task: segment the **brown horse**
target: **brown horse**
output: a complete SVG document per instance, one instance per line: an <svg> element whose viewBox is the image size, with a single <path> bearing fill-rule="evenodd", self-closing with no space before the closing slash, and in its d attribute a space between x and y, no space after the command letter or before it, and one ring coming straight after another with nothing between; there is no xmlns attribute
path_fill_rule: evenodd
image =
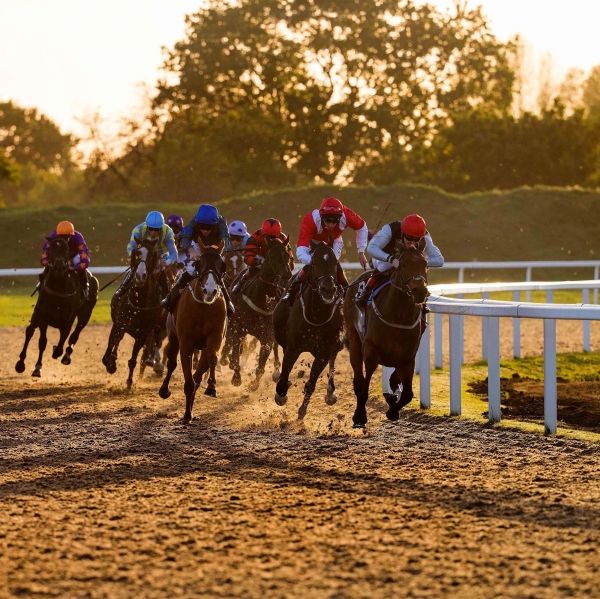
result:
<svg viewBox="0 0 600 599"><path fill-rule="evenodd" d="M398 257L400 263L398 269L392 273L389 281L374 294L364 320L361 313L353 301L352 293L346 293L344 310L350 359L354 374L353 384L357 402L353 418L354 428L365 428L367 421L366 406L371 378L378 365L396 368L390 379L391 388L395 391L402 383L402 390L399 398L395 395L386 398L389 408L386 415L389 420L395 421L399 419L399 410L406 406L413 398L412 386L416 355L424 327L422 313L427 295L427 262L421 250L414 248L404 250ZM361 277L354 285L365 278Z"/></svg>
<svg viewBox="0 0 600 599"><path fill-rule="evenodd" d="M184 389L186 400L184 423L189 424L193 417L192 411L196 392L204 374L209 370L209 375L205 395L217 398L215 371L217 363L217 354L220 348L225 334L227 321L225 300L220 288L225 271L225 264L221 256L223 242L219 247L205 246L199 239L200 255L195 262L195 276L183 292L173 313L169 315L167 324L168 344L165 351L167 356L167 372L158 394L164 399L170 397L169 383L173 372L177 365L177 357L179 353L184 379ZM192 374L192 358L195 349L202 350L199 362L194 374Z"/></svg>

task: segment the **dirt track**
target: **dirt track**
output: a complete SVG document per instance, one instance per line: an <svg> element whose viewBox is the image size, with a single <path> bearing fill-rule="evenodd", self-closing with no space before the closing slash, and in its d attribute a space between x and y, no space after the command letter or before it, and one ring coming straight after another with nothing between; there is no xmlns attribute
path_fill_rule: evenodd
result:
<svg viewBox="0 0 600 599"><path fill-rule="evenodd" d="M468 421L435 417L413 410L404 412L398 424L385 423L383 402L372 397L368 435L350 429L352 402L346 353L341 358L338 405L326 407L321 382L303 425L295 420L301 385L291 388L288 408L274 406L270 377L253 396L223 383L228 370L219 376L218 400L198 395L195 424L187 428L180 424L183 402L180 374L175 378L170 401L159 400L156 379L148 377L129 394L123 393L125 358L120 360L118 373L110 378L99 365L108 331L106 327L89 327L68 369L47 358L41 381L28 378L36 358L31 351L25 376L13 371L23 331L0 328L0 343L5 349L0 388L0 596L127 597L443 597L600 597L600 446L581 441L547 438L514 430L486 428ZM526 354L538 341L524 330ZM467 347L467 355L477 355L477 347Z"/></svg>

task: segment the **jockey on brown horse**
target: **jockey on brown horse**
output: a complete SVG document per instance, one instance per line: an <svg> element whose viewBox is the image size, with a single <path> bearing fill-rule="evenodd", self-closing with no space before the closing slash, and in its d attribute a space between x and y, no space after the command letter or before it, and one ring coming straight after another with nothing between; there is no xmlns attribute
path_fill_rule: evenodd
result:
<svg viewBox="0 0 600 599"><path fill-rule="evenodd" d="M356 240L359 262L364 269L367 265L367 260L364 253L367 243L368 228L365 222L361 217L345 206L337 198L326 198L321 204L319 209L314 210L306 215L302 222L296 250L298 259L305 265L293 279L286 294L283 299L292 305L298 293L301 283L309 275L309 266L312 259L310 248L312 241L320 241L328 243L330 236L333 237L333 249L337 259L341 256L343 245L342 235L345 229L350 228L356 230ZM348 287L348 282L341 266L338 266L337 283L344 289Z"/></svg>

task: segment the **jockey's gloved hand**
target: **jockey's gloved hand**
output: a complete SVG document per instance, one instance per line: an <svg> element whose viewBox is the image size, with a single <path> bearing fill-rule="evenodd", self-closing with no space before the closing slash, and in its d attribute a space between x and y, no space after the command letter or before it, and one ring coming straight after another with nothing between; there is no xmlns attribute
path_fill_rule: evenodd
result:
<svg viewBox="0 0 600 599"><path fill-rule="evenodd" d="M252 262L252 266L258 268L260 268L263 264L265 260L263 256L258 255L256 256L255 256Z"/></svg>

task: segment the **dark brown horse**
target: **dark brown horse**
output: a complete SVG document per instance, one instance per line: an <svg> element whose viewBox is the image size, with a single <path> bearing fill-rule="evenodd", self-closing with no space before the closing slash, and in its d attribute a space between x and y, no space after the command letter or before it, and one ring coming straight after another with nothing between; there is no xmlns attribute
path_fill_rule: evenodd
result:
<svg viewBox="0 0 600 599"><path fill-rule="evenodd" d="M353 301L352 293L347 293L344 305L350 359L354 374L353 383L357 403L353 418L354 428L365 428L367 421L366 406L371 378L378 365L395 368L390 380L392 391L403 385L399 399L395 394L385 399L390 407L385 414L389 420L396 421L399 417L399 410L406 406L413 398L412 386L416 355L424 326L422 313L427 295L427 262L420 249L406 249L399 254L399 268L391 273L391 279L374 294L363 325L363 317Z"/></svg>
<svg viewBox="0 0 600 599"><path fill-rule="evenodd" d="M336 401L334 378L335 361L338 353L343 348L342 337L344 323L340 304L343 298L341 291L336 284L339 264L333 249L333 237L329 244L311 241L311 252L312 256L308 276L302 284L298 299L291 308L285 300L279 302L273 315L273 322L276 340L282 347L284 351L281 374L276 385L275 401L280 406L286 404L290 372L302 352L310 352L314 358L309 378L304 387L304 399L299 409L298 419L304 418L318 378L329 363L329 370L326 403L332 406Z"/></svg>
<svg viewBox="0 0 600 599"><path fill-rule="evenodd" d="M280 366L278 352L274 336L272 317L275 306L283 294L291 273L287 248L287 238L283 240L267 236L267 249L264 262L258 274L252 278L238 294L236 312L232 320L227 334L232 346L229 368L233 370L232 385L237 386L242 385L240 359L242 344L247 334L257 338L261 343L255 377L249 384L249 390L254 391L258 389L270 352L274 350L275 366L274 380L278 379Z"/></svg>
<svg viewBox="0 0 600 599"><path fill-rule="evenodd" d="M79 277L70 267L70 259L68 242L58 237L53 239L47 238L50 242L48 250L49 264L49 272L43 281L30 323L26 329L25 343L15 367L18 373L24 372L27 349L36 328L40 329L38 361L32 374L33 377L41 377L42 357L47 344L47 326L59 329L60 335L59 342L53 349L52 358L57 359L62 355L61 363L68 366L71 362L71 355L82 330L89 321L98 296L98 280L88 273L90 285L87 299L82 298ZM69 334L76 318L77 324L71 335ZM63 349L68 336L68 344L63 356Z"/></svg>
<svg viewBox="0 0 600 599"><path fill-rule="evenodd" d="M200 256L195 262L195 273L194 278L183 292L173 313L169 315L167 324L168 344L165 350L167 357L167 373L158 394L165 400L171 395L169 385L172 374L177 365L177 357L179 353L184 379L184 391L186 398L186 408L183 421L188 425L193 417L193 407L196 392L204 374L209 370L209 375L205 395L217 398L215 371L217 363L217 354L221 346L225 333L227 320L225 300L220 288L225 271L225 264L221 256L223 244L218 248L203 245L201 239L197 242L201 250ZM192 375L193 352L202 349L198 366Z"/></svg>
<svg viewBox="0 0 600 599"><path fill-rule="evenodd" d="M123 293L114 295L111 301L111 315L113 323L105 353L101 360L109 374L114 374L117 369L117 352L120 343L126 332L134 338L134 344L131 357L128 362L129 372L127 383L128 390L133 386L133 375L137 362L137 356L155 330L161 309L160 304L160 292L156 268L159 256L155 248L157 240L136 240L138 246L132 251L130 259L131 279L130 287Z"/></svg>

